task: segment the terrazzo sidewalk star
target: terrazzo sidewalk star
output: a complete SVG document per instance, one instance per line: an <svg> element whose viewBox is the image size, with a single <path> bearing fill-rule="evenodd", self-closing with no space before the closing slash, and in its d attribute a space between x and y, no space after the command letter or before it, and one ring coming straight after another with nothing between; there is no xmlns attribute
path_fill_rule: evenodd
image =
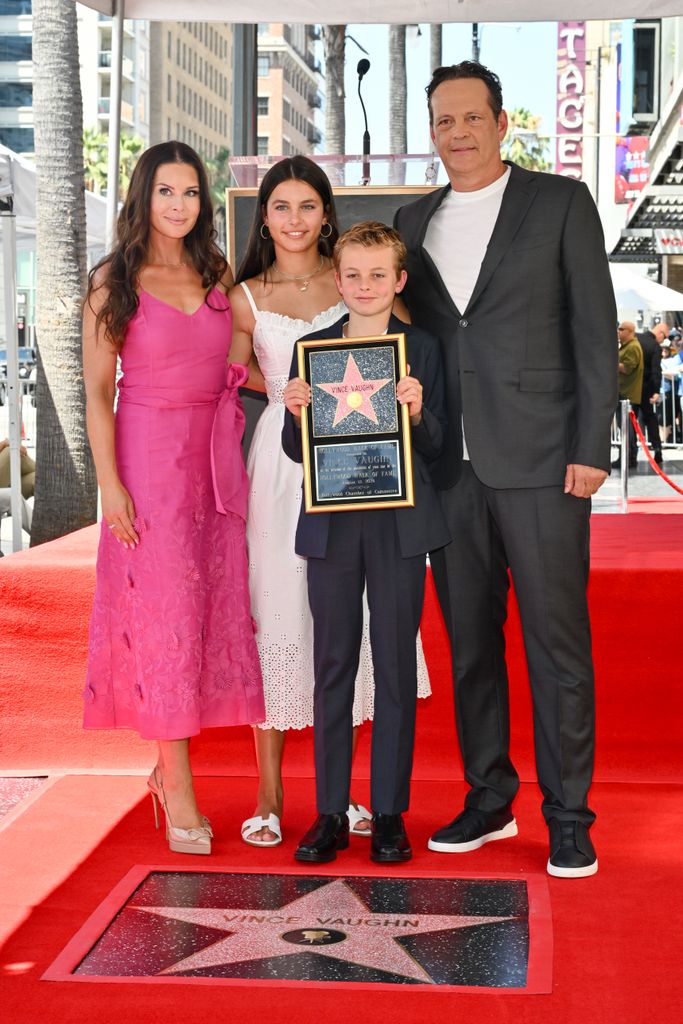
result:
<svg viewBox="0 0 683 1024"><path fill-rule="evenodd" d="M550 983L550 939L545 880L531 875L525 879L475 878L318 877L305 874L239 874L214 871L161 871L139 867L126 878L69 946L45 977L51 980L149 980L157 983L192 980L216 983L254 979L304 985L314 983L461 987L478 991L547 991Z"/></svg>

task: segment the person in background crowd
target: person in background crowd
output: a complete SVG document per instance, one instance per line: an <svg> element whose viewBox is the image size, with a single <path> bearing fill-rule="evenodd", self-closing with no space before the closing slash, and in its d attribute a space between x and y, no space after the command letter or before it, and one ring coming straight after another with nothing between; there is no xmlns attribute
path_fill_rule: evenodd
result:
<svg viewBox="0 0 683 1024"><path fill-rule="evenodd" d="M21 499L21 517L23 530L30 534L32 522L32 509L25 500L33 495L35 482L35 462L28 454L23 444L20 448ZM10 447L8 439L2 439L0 443L0 518L6 515L10 515L12 506L11 499ZM0 550L0 557L4 556L2 550Z"/></svg>
<svg viewBox="0 0 683 1024"><path fill-rule="evenodd" d="M669 326L661 322L648 330L636 335L643 351L644 365L643 383L641 401L637 414L652 449L655 462L661 465L663 460L656 408L660 398L662 378L661 369L661 343L668 336Z"/></svg>
<svg viewBox="0 0 683 1024"><path fill-rule="evenodd" d="M24 500L33 496L35 485L35 461L29 456L26 448L21 444L20 449L21 492ZM9 439L0 440L0 489L10 488L10 456Z"/></svg>
<svg viewBox="0 0 683 1024"><path fill-rule="evenodd" d="M618 389L619 401L628 400L637 416L642 399L644 368L644 354L635 332L635 324L630 321L622 321L618 327L619 357L618 365L619 379ZM629 419L629 468L637 467L637 446L635 430ZM618 469L621 464L620 455L612 465ZM616 410L617 420L620 424L620 404Z"/></svg>
<svg viewBox="0 0 683 1024"><path fill-rule="evenodd" d="M662 369L664 395L663 410L663 424L662 429L663 441L671 440L678 445L683 439L683 338L679 331L674 330L669 333L669 355L665 358L663 350Z"/></svg>

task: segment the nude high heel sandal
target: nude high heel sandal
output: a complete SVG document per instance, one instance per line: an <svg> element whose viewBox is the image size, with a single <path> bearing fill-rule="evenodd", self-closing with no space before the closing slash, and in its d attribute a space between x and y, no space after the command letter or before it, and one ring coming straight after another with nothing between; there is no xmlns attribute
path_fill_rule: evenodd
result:
<svg viewBox="0 0 683 1024"><path fill-rule="evenodd" d="M163 788L163 781L158 777L156 767L147 782L148 788L152 797L156 829L159 828L158 802L160 802L165 814L166 826L166 837L171 851L178 853L196 854L207 855L211 853L211 842L212 834L208 819L203 819L207 824L200 828L183 829L173 826L168 809Z"/></svg>

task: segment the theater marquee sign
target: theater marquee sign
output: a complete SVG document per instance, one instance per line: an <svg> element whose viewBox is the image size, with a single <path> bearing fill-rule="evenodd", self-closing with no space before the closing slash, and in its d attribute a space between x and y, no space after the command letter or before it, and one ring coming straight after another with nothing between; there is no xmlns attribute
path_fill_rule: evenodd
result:
<svg viewBox="0 0 683 1024"><path fill-rule="evenodd" d="M583 139L585 107L586 41L585 22L558 22L556 128L557 132L556 173L581 180L583 168Z"/></svg>
<svg viewBox="0 0 683 1024"><path fill-rule="evenodd" d="M683 256L683 230L667 228L668 229L654 229L654 235L656 251L663 254Z"/></svg>

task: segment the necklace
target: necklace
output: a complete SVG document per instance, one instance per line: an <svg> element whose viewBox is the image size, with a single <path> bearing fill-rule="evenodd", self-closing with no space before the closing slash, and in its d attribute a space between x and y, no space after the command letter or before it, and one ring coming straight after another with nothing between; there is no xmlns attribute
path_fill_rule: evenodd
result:
<svg viewBox="0 0 683 1024"><path fill-rule="evenodd" d="M160 261L154 262L148 262L146 266L153 267L164 267L174 269L180 269L188 266L189 264L187 260L183 260L179 262Z"/></svg>
<svg viewBox="0 0 683 1024"><path fill-rule="evenodd" d="M283 272L277 267L277 263L273 261L273 270L283 278L289 281L304 282L299 288L300 292L305 292L309 288L310 280L322 270L324 265L324 257L321 253L318 267L314 270L303 275L289 275Z"/></svg>

